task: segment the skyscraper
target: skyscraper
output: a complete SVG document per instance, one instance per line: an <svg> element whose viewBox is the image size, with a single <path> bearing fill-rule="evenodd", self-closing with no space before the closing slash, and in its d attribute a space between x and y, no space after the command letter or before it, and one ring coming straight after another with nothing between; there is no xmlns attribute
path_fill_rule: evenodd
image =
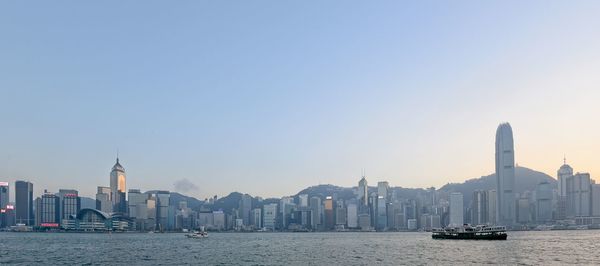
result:
<svg viewBox="0 0 600 266"><path fill-rule="evenodd" d="M71 216L76 216L79 211L80 211L81 207L81 200L78 194L78 190L68 189L59 189L58 195L60 204L59 207L60 218L59 222L62 224L63 220L67 220L71 219Z"/></svg>
<svg viewBox="0 0 600 266"><path fill-rule="evenodd" d="M581 217L590 216L591 210L591 191L590 193L591 184L590 173L577 173L571 177L567 178L567 217Z"/></svg>
<svg viewBox="0 0 600 266"><path fill-rule="evenodd" d="M488 223L492 224L496 224L497 222L496 217L497 213L496 211L497 205L496 203L497 199L496 190L488 190Z"/></svg>
<svg viewBox="0 0 600 266"><path fill-rule="evenodd" d="M546 223L552 221L552 197L553 199L552 190L552 186L548 181L543 181L538 184L536 191L536 218L539 223Z"/></svg>
<svg viewBox="0 0 600 266"><path fill-rule="evenodd" d="M488 223L488 212L489 212L488 208L489 204L488 203L489 195L488 191L478 190L473 191L473 197L471 203L471 223L474 225L480 225Z"/></svg>
<svg viewBox="0 0 600 266"><path fill-rule="evenodd" d="M333 229L334 225L334 216L333 203L333 199L331 196L327 196L323 203L324 203L324 220L325 230L329 230Z"/></svg>
<svg viewBox="0 0 600 266"><path fill-rule="evenodd" d="M15 202L16 214L15 218L17 223L22 223L30 226L34 224L33 199L33 185L31 182L23 181L15 181Z"/></svg>
<svg viewBox="0 0 600 266"><path fill-rule="evenodd" d="M357 228L358 226L358 208L356 203L352 202L347 205L347 214L346 212L347 218L347 227L350 228Z"/></svg>
<svg viewBox="0 0 600 266"><path fill-rule="evenodd" d="M247 194L243 194L239 202L239 207L240 215L243 220L243 225L247 226L251 224L251 213L250 213L252 209L252 198L251 196Z"/></svg>
<svg viewBox="0 0 600 266"><path fill-rule="evenodd" d="M156 229L161 231L166 230L170 230L169 225L169 217L170 195L170 191L157 191L155 195L156 201Z"/></svg>
<svg viewBox="0 0 600 266"><path fill-rule="evenodd" d="M384 197L383 198L387 201L390 199L388 198L389 192L389 183L386 181L380 181L382 182L378 182L378 196Z"/></svg>
<svg viewBox="0 0 600 266"><path fill-rule="evenodd" d="M126 176L124 167L119 163L119 159L117 156L116 162L111 171L110 176L110 200L112 203L113 208L112 209L113 212L120 212L125 213L127 212L126 199Z"/></svg>
<svg viewBox="0 0 600 266"><path fill-rule="evenodd" d="M383 196L377 196L376 207L377 211L376 212L376 226L377 230L385 230L387 227L387 209L386 198Z"/></svg>
<svg viewBox="0 0 600 266"><path fill-rule="evenodd" d="M566 158L565 158L562 165L557 172L558 187L557 210L556 219L561 220L566 219L567 215L567 180L573 176L573 168L566 164Z"/></svg>
<svg viewBox="0 0 600 266"><path fill-rule="evenodd" d="M60 225L60 198L56 195L45 191L41 197L36 199L36 211L38 215L36 217L36 226L39 226L43 228L58 228Z"/></svg>
<svg viewBox="0 0 600 266"><path fill-rule="evenodd" d="M496 188L497 202L496 200L497 206L496 210L497 214L497 223L501 225L511 225L515 223L515 198L514 194L515 174L514 163L515 165L514 154L514 146L512 129L509 123L504 123L499 125L496 133L495 158L496 178L497 184Z"/></svg>
<svg viewBox="0 0 600 266"><path fill-rule="evenodd" d="M265 204L263 207L263 214L264 212L263 219L263 227L267 228L269 230L275 230L278 210L277 212L277 204L275 203L271 203L269 204Z"/></svg>
<svg viewBox="0 0 600 266"><path fill-rule="evenodd" d="M256 208L250 211L251 220L250 222L253 227L254 225L254 228L259 229L263 227L262 222L262 211L260 208Z"/></svg>
<svg viewBox="0 0 600 266"><path fill-rule="evenodd" d="M308 194L300 194L298 197L299 202L299 206L302 207L308 207Z"/></svg>
<svg viewBox="0 0 600 266"><path fill-rule="evenodd" d="M592 184L591 187L591 216L595 217L599 217L600 215L600 184Z"/></svg>
<svg viewBox="0 0 600 266"><path fill-rule="evenodd" d="M449 209L450 215L449 225L454 226L462 226L463 224L464 217L463 212L463 194L461 193L454 192L450 194L450 201L449 199L450 207Z"/></svg>
<svg viewBox="0 0 600 266"><path fill-rule="evenodd" d="M112 212L113 208L113 206L110 200L110 197L111 189L108 187L97 186L96 203L96 209L103 212L108 213Z"/></svg>
<svg viewBox="0 0 600 266"><path fill-rule="evenodd" d="M9 183L7 182L0 182L0 228L6 227L8 224L6 220L8 210L7 209L7 205L9 205Z"/></svg>
<svg viewBox="0 0 600 266"><path fill-rule="evenodd" d="M561 196L566 197L567 191L567 178L573 176L573 168L566 164L566 158L563 159L563 164L559 169L557 172L558 188L558 196Z"/></svg>
<svg viewBox="0 0 600 266"><path fill-rule="evenodd" d="M368 186L367 181L364 175L364 173L361 179L358 184L358 199L361 206L368 206Z"/></svg>
<svg viewBox="0 0 600 266"><path fill-rule="evenodd" d="M321 220L322 220L321 215L323 208L322 209L321 199L318 197L314 197L310 198L309 208L311 209L312 217L313 215L312 222L313 229L318 230L319 228L322 224Z"/></svg>

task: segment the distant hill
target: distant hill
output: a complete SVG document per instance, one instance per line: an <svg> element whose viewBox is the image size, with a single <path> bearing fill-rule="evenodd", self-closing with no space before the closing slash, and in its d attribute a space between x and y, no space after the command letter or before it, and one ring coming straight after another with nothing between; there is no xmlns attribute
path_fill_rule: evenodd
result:
<svg viewBox="0 0 600 266"><path fill-rule="evenodd" d="M494 173L489 175L467 180L463 183L450 183L443 186L438 190L445 192L459 192L463 194L464 198L465 207L470 205L472 194L475 190L490 190L496 188L496 178ZM534 191L537 185L542 181L547 181L554 186L557 186L557 181L552 177L544 173L524 167L515 167L515 193L522 193L525 191Z"/></svg>
<svg viewBox="0 0 600 266"><path fill-rule="evenodd" d="M218 199L214 204L209 204L196 198L183 195L176 192L171 192L171 205L176 206L182 201L187 201L189 207L195 210L222 210L227 213L231 213L232 209L237 209L243 193L239 192L233 192L226 196ZM447 193L454 192L461 192L464 196L465 207L470 205L472 194L474 190L486 190L495 189L496 184L495 177L495 173L482 177L470 179L462 183L450 183L443 186L438 191ZM322 185L313 186L303 189L293 196L297 202L298 195L303 194L307 194L309 198L316 197L323 199L328 196L332 196L337 199L348 200L356 198L355 192L357 187L341 187L328 184ZM523 167L516 167L515 172L516 192L521 193L527 190L533 191L541 181L547 181L556 187L556 180L550 176L538 171ZM427 190L420 188L414 188L392 187L392 191L400 198L416 198ZM252 204L253 208L261 208L264 204L273 203L278 203L280 199L274 198L265 199L261 201L256 197L252 197ZM368 189L369 194L377 191L376 186L370 186ZM148 191L147 193L154 193L157 191Z"/></svg>
<svg viewBox="0 0 600 266"><path fill-rule="evenodd" d="M344 187L340 187L332 185L319 185L307 188L297 193L294 197L296 197L301 194L308 194L308 198L315 197L319 197L323 199L327 196L334 196L334 198L346 200L355 199L356 197L355 191L357 190L357 187L348 188ZM405 198L416 198L418 193L425 192L425 189L417 188L390 187L390 188L398 197ZM374 186L368 186L368 194L376 193L378 188Z"/></svg>

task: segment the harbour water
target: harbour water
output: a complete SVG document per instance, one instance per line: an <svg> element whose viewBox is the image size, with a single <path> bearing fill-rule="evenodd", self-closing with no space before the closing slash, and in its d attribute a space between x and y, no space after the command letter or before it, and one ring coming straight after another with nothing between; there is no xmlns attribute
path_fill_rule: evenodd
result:
<svg viewBox="0 0 600 266"><path fill-rule="evenodd" d="M558 265L567 264L600 264L598 253L600 230L572 230L568 231L549 231L509 232L509 239L504 241L442 240L432 240L430 233L211 233L207 239L188 239L182 234L153 234L131 233L99 234L67 233L0 233L0 265L14 264L27 265L60 265L65 264L96 265L260 265L413 265L434 264L439 265L494 264Z"/></svg>

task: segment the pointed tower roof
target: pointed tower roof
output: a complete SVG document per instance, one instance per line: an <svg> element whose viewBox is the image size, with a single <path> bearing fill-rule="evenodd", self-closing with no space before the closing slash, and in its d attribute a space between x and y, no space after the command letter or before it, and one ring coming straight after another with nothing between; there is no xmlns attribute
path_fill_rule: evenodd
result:
<svg viewBox="0 0 600 266"><path fill-rule="evenodd" d="M120 171L125 172L125 170L123 166L119 163L119 159L118 156L117 156L115 165L113 166L112 171Z"/></svg>

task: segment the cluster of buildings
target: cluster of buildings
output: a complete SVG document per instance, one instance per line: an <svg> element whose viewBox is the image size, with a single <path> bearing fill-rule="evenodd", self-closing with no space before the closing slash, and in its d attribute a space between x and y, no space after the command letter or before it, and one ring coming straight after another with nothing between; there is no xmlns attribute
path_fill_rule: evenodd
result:
<svg viewBox="0 0 600 266"><path fill-rule="evenodd" d="M0 182L0 228L11 228L17 230L131 231L171 231L190 230L202 227L208 230L271 231L399 231L422 230L447 226L459 226L466 223L477 224L504 225L514 229L530 229L540 225L555 226L600 226L600 184L595 184L588 173L574 173L572 168L564 162L557 173L558 185L543 180L531 191L516 190L514 148L512 129L507 122L499 126L496 133L495 160L496 170L495 189L476 190L466 196L458 192L437 190L433 188L417 190L413 193L402 193L401 188L391 188L387 181L378 182L376 187L369 187L364 172L352 195L301 194L279 199L264 199L246 194L241 195L236 207L225 210L216 207L217 198L206 199L200 207L189 208L187 201L175 202L170 191L142 192L138 189L126 189L126 173L118 158L110 173L109 187L98 186L94 206L83 206L77 190L61 189L56 193L46 192L34 198L33 183L25 181L15 181L15 203L9 202L9 183Z"/></svg>
<svg viewBox="0 0 600 266"><path fill-rule="evenodd" d="M139 189L131 189L126 193L126 175L125 170L118 159L110 172L110 187L99 186L96 195L95 206L82 207L81 199L77 190L69 189L59 189L58 193L51 193L45 190L43 194L34 199L33 184L27 181L15 181L15 203L9 202L9 183L0 181L0 228L25 231L34 230L60 230L91 231L174 230L178 225L181 229L185 223L191 228L193 227L195 213L182 202L176 207L170 204L170 191L156 191L152 193L141 193Z"/></svg>

